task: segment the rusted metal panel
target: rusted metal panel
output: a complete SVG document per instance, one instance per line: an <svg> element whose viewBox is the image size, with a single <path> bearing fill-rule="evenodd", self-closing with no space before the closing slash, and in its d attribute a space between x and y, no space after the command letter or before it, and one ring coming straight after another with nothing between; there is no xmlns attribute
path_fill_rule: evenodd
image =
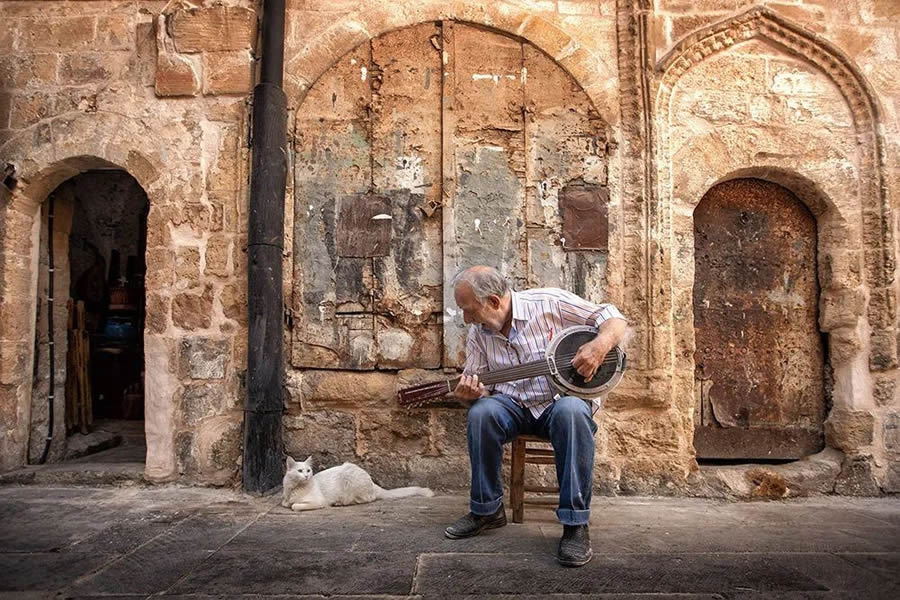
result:
<svg viewBox="0 0 900 600"><path fill-rule="evenodd" d="M759 431L756 446L742 441L744 458L803 457L815 446L808 439L821 440L824 415L824 360L822 340L817 328L816 223L806 207L785 188L760 180L742 179L723 183L710 190L695 210L695 257L694 318L696 333L695 361L701 413L695 440L698 457L735 458L734 436L747 440L754 438L731 430ZM810 436L798 435L799 430L809 432Z"/></svg>
<svg viewBox="0 0 900 600"><path fill-rule="evenodd" d="M574 182L562 188L559 193L559 205L562 218L562 242L564 250L608 250L608 208L609 194L605 187Z"/></svg>
<svg viewBox="0 0 900 600"><path fill-rule="evenodd" d="M339 215L336 226L336 254L341 257L364 257L387 256L390 251L392 227L391 204L390 199L384 196L368 193L345 196L339 199Z"/></svg>

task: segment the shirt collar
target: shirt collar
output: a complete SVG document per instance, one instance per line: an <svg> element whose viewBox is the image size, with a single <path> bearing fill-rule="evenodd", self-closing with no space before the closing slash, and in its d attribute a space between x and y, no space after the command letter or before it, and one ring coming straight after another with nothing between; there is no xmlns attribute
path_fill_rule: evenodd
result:
<svg viewBox="0 0 900 600"><path fill-rule="evenodd" d="M512 316L513 320L523 321L527 321L528 317L526 313L524 303L517 292L511 290L512 308Z"/></svg>

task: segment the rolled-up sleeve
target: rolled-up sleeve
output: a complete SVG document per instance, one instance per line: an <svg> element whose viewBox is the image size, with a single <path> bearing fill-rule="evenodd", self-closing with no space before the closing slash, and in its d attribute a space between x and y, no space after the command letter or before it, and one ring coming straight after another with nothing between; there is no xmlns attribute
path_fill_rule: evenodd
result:
<svg viewBox="0 0 900 600"><path fill-rule="evenodd" d="M598 326L604 321L613 318L625 319L621 312L611 303L597 304L588 301L572 293L560 290L557 301L559 312L565 326L582 325Z"/></svg>
<svg viewBox="0 0 900 600"><path fill-rule="evenodd" d="M604 304L598 305L598 309L593 313L589 319L594 326L597 327L603 322L609 319L616 318L627 321L620 311L612 304Z"/></svg>

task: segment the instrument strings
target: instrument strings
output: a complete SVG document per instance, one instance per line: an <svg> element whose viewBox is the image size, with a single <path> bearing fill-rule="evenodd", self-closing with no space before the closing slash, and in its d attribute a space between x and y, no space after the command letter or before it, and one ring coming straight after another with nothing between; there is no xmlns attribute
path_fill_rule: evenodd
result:
<svg viewBox="0 0 900 600"><path fill-rule="evenodd" d="M548 374L548 365L546 359L536 361L513 367L509 367L492 373L485 373L485 377L481 379L482 383L497 383ZM424 385L413 392L417 394L427 394L440 391L444 394L449 382L447 380ZM577 352L558 356L557 366L561 368L567 368L573 365L572 359L576 356ZM613 353L601 360L601 365L618 364L618 357ZM502 381L492 381L491 375L501 375Z"/></svg>

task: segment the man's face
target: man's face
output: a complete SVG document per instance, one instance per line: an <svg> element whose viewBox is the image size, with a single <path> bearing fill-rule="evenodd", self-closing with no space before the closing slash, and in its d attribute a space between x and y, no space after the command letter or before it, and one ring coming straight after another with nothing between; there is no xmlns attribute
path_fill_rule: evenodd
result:
<svg viewBox="0 0 900 600"><path fill-rule="evenodd" d="M466 324L479 324L495 332L501 332L505 323L505 315L501 307L502 303L499 297L494 295L488 296L484 302L479 302L473 292L471 285L466 282L461 282L455 289L455 300L457 305L463 312L463 319Z"/></svg>

